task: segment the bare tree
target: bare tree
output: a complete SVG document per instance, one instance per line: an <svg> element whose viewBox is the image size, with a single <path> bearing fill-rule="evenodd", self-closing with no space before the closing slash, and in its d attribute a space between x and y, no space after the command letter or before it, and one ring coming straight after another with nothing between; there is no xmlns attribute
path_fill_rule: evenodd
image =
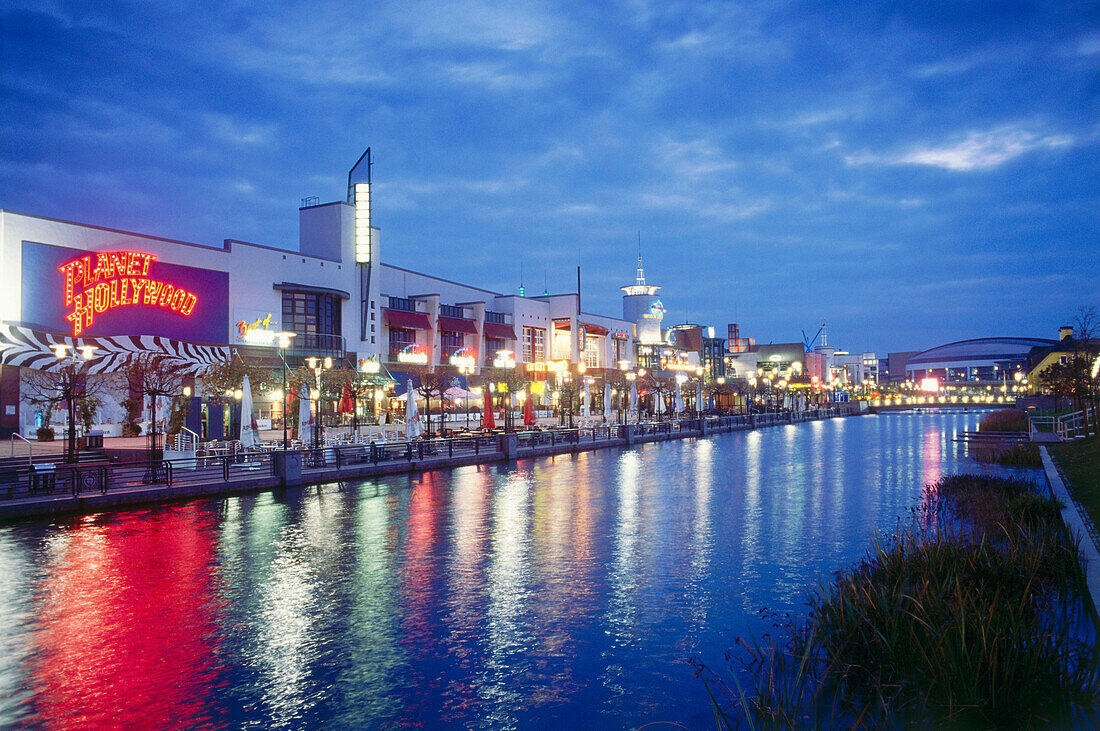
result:
<svg viewBox="0 0 1100 731"><path fill-rule="evenodd" d="M356 402L370 398L375 390L383 385L386 381L385 377L376 373L368 373L352 367L349 363L345 362L333 368L322 372L321 383L321 389L324 396L331 400L341 401L346 395ZM358 432L359 420L357 409L353 409L352 416L352 422L353 430Z"/></svg>
<svg viewBox="0 0 1100 731"><path fill-rule="evenodd" d="M420 375L419 385L415 387L416 392L425 398L426 406L427 434L432 434L431 405L431 398L439 397L441 406L444 392L449 386L447 378L444 374L434 372L425 372ZM443 417L441 408L440 425L441 432L443 429Z"/></svg>
<svg viewBox="0 0 1100 731"><path fill-rule="evenodd" d="M45 406L49 415L59 406L64 405L68 412L66 461L72 463L76 461L76 444L75 427L78 416L77 409L84 410L88 402L99 403L115 379L108 375L92 376L90 371L91 363L85 360L78 363L66 362L56 371L22 369L22 382L25 386L31 403Z"/></svg>
<svg viewBox="0 0 1100 731"><path fill-rule="evenodd" d="M156 439L157 435L157 399L161 397L181 398L185 378L193 374L195 369L194 365L174 357L156 354L138 354L130 357L123 369L131 392L135 391L150 399L152 411L148 450L150 460L159 459Z"/></svg>
<svg viewBox="0 0 1100 731"><path fill-rule="evenodd" d="M489 383L496 383L498 394L502 389L506 395L502 400L505 407L504 430L509 432L514 430L514 421L512 399L513 394L519 393L528 387L529 381L525 372L519 368L494 368L485 369L484 379L487 387Z"/></svg>

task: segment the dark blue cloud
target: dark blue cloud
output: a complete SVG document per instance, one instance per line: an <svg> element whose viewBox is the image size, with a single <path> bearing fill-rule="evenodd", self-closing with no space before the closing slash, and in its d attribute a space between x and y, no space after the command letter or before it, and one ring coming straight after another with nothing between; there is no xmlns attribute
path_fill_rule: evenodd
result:
<svg viewBox="0 0 1100 731"><path fill-rule="evenodd" d="M639 231L651 280L662 285L672 321L741 322L746 333L767 341L793 340L828 316L832 341L848 348L905 349L991 334L1048 335L1081 304L1095 303L1100 277L1094 258L1100 68L1100 12L1094 3L780 3L662 2L511 4L413 1L355 6L324 2L223 3L184 10L171 3L15 3L1 16L0 205L11 209L209 243L228 237L293 247L300 197L341 198L347 169L368 144L375 150L376 209L388 261L473 283L513 292L523 260L527 290L571 290L578 262L584 267L586 309L617 313L619 286L632 280Z"/></svg>

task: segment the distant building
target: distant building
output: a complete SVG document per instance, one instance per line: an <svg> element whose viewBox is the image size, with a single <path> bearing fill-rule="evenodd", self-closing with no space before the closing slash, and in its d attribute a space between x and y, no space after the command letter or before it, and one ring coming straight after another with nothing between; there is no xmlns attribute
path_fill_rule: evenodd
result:
<svg viewBox="0 0 1100 731"><path fill-rule="evenodd" d="M1014 378L1013 372L1025 370L1031 349L1055 345L1056 341L1038 338L1016 337L996 337L965 340L947 344L918 353L906 361L906 378L911 381L919 382L926 378L935 378L942 384L988 385L1003 384Z"/></svg>

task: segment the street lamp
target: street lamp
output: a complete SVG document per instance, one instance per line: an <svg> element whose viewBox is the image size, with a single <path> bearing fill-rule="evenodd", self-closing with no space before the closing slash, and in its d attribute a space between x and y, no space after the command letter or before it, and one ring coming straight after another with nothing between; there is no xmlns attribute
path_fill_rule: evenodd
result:
<svg viewBox="0 0 1100 731"><path fill-rule="evenodd" d="M53 346L55 355L62 363L62 369L67 365L70 369L67 385L64 379L64 373L62 380L68 413L67 448L67 462L75 462L75 447L76 443L75 432L75 393L77 386L77 348L74 347L71 356L67 352L70 346L58 343ZM79 348L80 354L84 361L89 361L94 357L94 353L97 347L85 345Z"/></svg>
<svg viewBox="0 0 1100 731"><path fill-rule="evenodd" d="M287 391L288 387L286 375L287 365L285 358L285 350L290 346L290 339L296 335L296 333L285 331L281 331L276 333L279 354L282 367L282 412L283 434L283 447L284 451L288 449L289 444L288 440L287 419Z"/></svg>
<svg viewBox="0 0 1100 731"><path fill-rule="evenodd" d="M321 373L325 370L331 369L333 365L333 361L331 357L325 357L323 360L316 357L310 357L305 359L308 368L314 372L315 377L316 389L314 393L315 413L316 415L314 423L312 438L312 448L317 449L319 445L319 431L321 416L321 406L320 393Z"/></svg>

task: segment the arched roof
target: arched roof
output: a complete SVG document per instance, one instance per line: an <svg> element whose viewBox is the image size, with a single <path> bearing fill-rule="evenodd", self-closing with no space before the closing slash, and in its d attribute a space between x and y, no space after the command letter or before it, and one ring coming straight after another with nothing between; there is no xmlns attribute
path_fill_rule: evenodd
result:
<svg viewBox="0 0 1100 731"><path fill-rule="evenodd" d="M1055 340L1021 337L992 337L959 341L939 346L922 352L908 359L906 367L924 364L980 360L1005 360L1025 358L1033 347L1044 347L1056 344Z"/></svg>

